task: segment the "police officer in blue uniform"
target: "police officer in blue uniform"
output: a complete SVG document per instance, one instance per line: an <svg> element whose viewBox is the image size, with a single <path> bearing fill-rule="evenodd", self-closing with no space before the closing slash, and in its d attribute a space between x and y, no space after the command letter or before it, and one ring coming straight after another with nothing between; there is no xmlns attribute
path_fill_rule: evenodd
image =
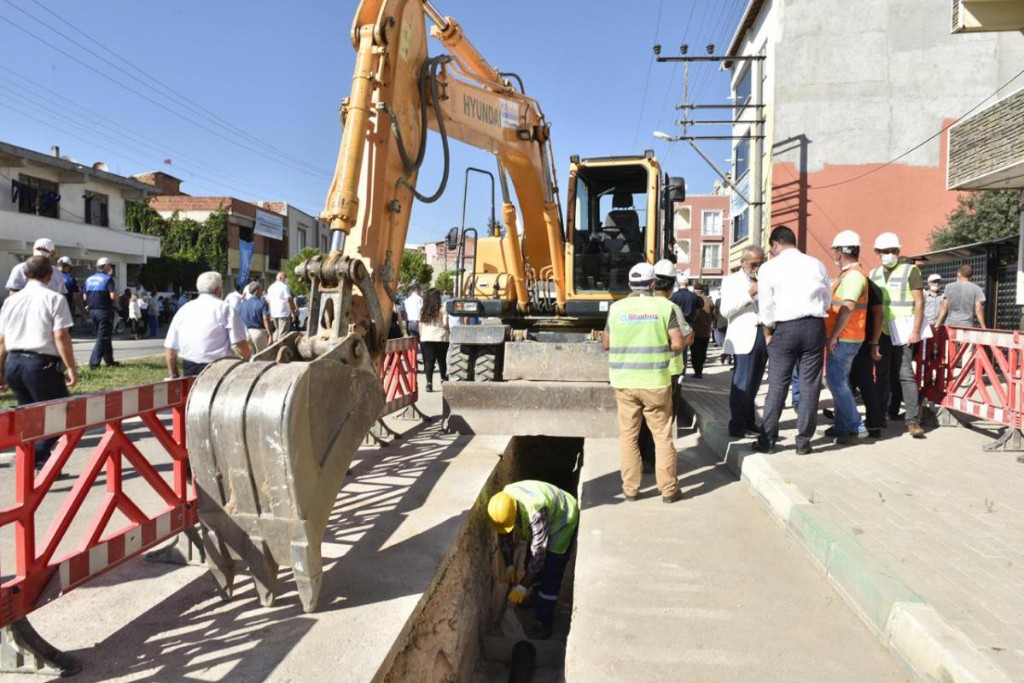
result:
<svg viewBox="0 0 1024 683"><path fill-rule="evenodd" d="M86 303L91 319L97 330L97 338L89 363L91 369L97 369L102 361L109 366L115 367L119 365L113 358L112 338L117 294L116 284L112 276L113 269L110 259L102 256L97 262L97 272L87 278L84 289L86 298Z"/></svg>

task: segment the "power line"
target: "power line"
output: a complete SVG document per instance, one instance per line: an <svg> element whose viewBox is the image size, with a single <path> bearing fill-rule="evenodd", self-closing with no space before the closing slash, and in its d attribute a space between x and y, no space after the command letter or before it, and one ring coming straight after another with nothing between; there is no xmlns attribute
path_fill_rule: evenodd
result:
<svg viewBox="0 0 1024 683"><path fill-rule="evenodd" d="M151 74L122 57L99 41L66 20L37 0L31 0L34 4L111 55L182 100L191 109L208 119L221 124L233 131L261 145L285 158L304 165L314 171L321 172L317 167L276 147L256 136L242 129L204 107ZM53 31L102 61L144 85L148 85L138 78L52 27L47 26ZM38 22L46 24L8 0L3 1Z"/></svg>
<svg viewBox="0 0 1024 683"><path fill-rule="evenodd" d="M851 183L873 174L897 162L940 136L952 126L961 121L979 108L987 101L996 96L1024 73L1024 68L994 92L983 99L976 105L952 122L944 126L937 132L898 156L875 168L849 179L827 185L817 186L813 189L820 190L832 188Z"/></svg>
<svg viewBox="0 0 1024 683"><path fill-rule="evenodd" d="M655 57L652 53L650 60L643 90L643 94L641 100L641 105L639 113L632 146L633 151L637 148L640 130L645 111L647 94L653 67L655 61ZM664 0L659 0L658 12L657 14L654 39L654 43L657 43L660 30L660 25Z"/></svg>
<svg viewBox="0 0 1024 683"><path fill-rule="evenodd" d="M218 131L178 111L167 108L165 102L161 102L109 75L82 60L28 29L12 21L7 17L0 15L1 20L41 42L56 51L97 74L160 108L220 138L224 137ZM229 140L234 144L258 155L266 160L275 162L301 172L318 177L327 177L326 174L316 172L287 161L266 156L260 149L239 140Z"/></svg>
<svg viewBox="0 0 1024 683"><path fill-rule="evenodd" d="M238 190L239 186L215 176L231 178L249 188L255 188L265 195L276 195L279 190L233 174L193 158L174 148L155 144L151 137L141 134L113 121L98 113L44 87L34 84L16 73L0 65L1 72L7 72L30 86L51 94L53 96L33 92L0 72L0 85L5 82L14 89L10 93L21 97L26 104L45 107L42 114L60 118L67 124L87 130L85 122L91 121L92 133L145 155L156 155L158 159L156 165L170 153L177 159L182 159L197 167L206 169L212 176L201 176L214 183ZM62 117L61 111L77 111L73 117ZM321 204L322 200L313 202L306 198L299 199L314 206ZM257 194L243 188L242 192L253 196ZM148 149L141 149L135 145L143 146ZM25 101L26 96L33 100ZM113 133L116 137L112 138L109 133Z"/></svg>

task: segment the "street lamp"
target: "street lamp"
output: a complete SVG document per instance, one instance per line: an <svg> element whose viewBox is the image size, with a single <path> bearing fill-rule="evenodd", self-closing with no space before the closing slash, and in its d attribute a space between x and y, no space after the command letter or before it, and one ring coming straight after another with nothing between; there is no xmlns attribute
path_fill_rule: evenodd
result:
<svg viewBox="0 0 1024 683"><path fill-rule="evenodd" d="M659 131L653 131L653 136L657 139L662 140L668 142L675 142L679 140L679 138L674 137L666 133Z"/></svg>

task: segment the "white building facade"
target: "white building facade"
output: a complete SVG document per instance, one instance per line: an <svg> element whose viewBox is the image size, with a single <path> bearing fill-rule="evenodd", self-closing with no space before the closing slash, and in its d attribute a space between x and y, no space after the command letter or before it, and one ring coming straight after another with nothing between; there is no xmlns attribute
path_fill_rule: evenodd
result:
<svg viewBox="0 0 1024 683"><path fill-rule="evenodd" d="M15 266L31 255L34 240L45 237L54 241L59 255L73 259L73 275L80 280L92 273L99 258L106 257L113 261L117 284L120 289L137 285L138 268L149 259L160 256L160 241L157 237L130 233L125 230L125 202L141 202L158 191L154 187L108 172L102 163L86 166L67 158L60 158L57 148L49 155L0 142L0 244L0 277L4 283Z"/></svg>

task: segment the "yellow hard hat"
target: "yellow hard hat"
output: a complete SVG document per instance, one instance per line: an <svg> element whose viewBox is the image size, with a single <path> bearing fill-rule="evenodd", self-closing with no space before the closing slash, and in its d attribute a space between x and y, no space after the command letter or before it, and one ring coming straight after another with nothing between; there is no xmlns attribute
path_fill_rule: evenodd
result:
<svg viewBox="0 0 1024 683"><path fill-rule="evenodd" d="M514 526L517 513L517 503L515 499L506 492L502 491L492 495L488 504L488 514L496 531L500 533L510 533Z"/></svg>

